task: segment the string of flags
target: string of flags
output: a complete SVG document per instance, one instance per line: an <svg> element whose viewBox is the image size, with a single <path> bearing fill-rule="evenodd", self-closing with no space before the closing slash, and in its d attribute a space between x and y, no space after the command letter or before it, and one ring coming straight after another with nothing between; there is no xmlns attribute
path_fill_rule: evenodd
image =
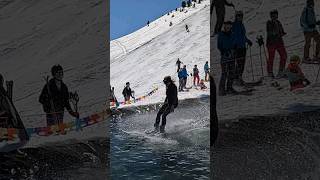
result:
<svg viewBox="0 0 320 180"><path fill-rule="evenodd" d="M30 138L32 135L47 136L57 133L60 133L65 134L66 132L73 131L79 131L86 127L93 125L106 120L107 117L111 114L106 111L101 111L103 112L93 114L89 116L80 119L76 119L75 121L64 123L59 124L46 127L41 127L25 128L28 134ZM19 133L23 133L24 129L10 128L0 128L0 140L3 140L12 141L19 137Z"/></svg>
<svg viewBox="0 0 320 180"><path fill-rule="evenodd" d="M154 89L145 95L139 97L132 100L126 101L116 102L114 101L110 102L110 107L118 107L120 105L132 104L143 100L148 97L154 94L154 93L160 88L156 87Z"/></svg>

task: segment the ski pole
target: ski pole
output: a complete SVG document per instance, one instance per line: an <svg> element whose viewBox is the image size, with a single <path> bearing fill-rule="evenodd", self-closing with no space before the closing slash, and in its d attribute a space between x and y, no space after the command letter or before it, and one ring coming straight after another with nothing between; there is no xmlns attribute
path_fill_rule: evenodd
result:
<svg viewBox="0 0 320 180"><path fill-rule="evenodd" d="M251 64L252 74L252 78L254 82L254 76L253 67L253 63L252 54L251 47L249 47L250 58Z"/></svg>
<svg viewBox="0 0 320 180"><path fill-rule="evenodd" d="M261 46L260 45L259 49L260 63L262 75L263 78L264 76L263 66L262 57Z"/></svg>
<svg viewBox="0 0 320 180"><path fill-rule="evenodd" d="M317 83L320 71L320 64L319 66L316 78L315 83Z"/></svg>

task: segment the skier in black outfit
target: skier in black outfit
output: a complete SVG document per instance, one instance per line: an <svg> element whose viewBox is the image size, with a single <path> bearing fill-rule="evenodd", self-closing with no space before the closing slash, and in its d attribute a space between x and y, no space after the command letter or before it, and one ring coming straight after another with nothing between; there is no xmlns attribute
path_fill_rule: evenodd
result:
<svg viewBox="0 0 320 180"><path fill-rule="evenodd" d="M177 59L176 65L179 66L177 68L177 72L179 72L181 63L182 63L178 57L178 61Z"/></svg>
<svg viewBox="0 0 320 180"><path fill-rule="evenodd" d="M215 27L214 34L216 34L220 32L224 22L225 16L225 6L229 6L235 8L235 6L231 3L227 2L227 0L213 0L213 2L211 4L210 10L210 14L214 13L213 12L213 7L215 7L216 11L216 22L217 20Z"/></svg>
<svg viewBox="0 0 320 180"><path fill-rule="evenodd" d="M189 32L190 32L187 24L185 26L186 31Z"/></svg>
<svg viewBox="0 0 320 180"><path fill-rule="evenodd" d="M154 125L157 131L159 128L160 118L162 114L162 122L160 128L160 132L163 133L165 129L166 122L166 118L169 113L174 112L174 107L175 109L178 105L177 88L170 76L166 76L163 81L166 86L166 98L164 103L160 109L157 115L155 124Z"/></svg>
<svg viewBox="0 0 320 180"><path fill-rule="evenodd" d="M63 78L63 69L60 65L56 65L52 67L51 72L53 77L43 88L39 98L39 102L43 105L43 109L46 114L47 121L47 125L48 127L54 125L61 124L63 123L64 113L64 109L66 108L70 115L74 117L79 118L79 113L73 111L70 105L69 96L69 92L67 87L62 80Z"/></svg>
<svg viewBox="0 0 320 180"><path fill-rule="evenodd" d="M125 101L129 101L130 99L130 97L135 98L133 95L134 94L134 90L133 92L130 87L130 83L128 82L127 81L126 86L123 90L122 95L123 93L124 99Z"/></svg>

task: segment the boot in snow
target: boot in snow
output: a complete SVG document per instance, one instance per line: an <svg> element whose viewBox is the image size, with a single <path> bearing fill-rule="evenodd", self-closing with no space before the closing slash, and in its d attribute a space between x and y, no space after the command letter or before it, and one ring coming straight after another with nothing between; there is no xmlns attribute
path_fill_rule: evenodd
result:
<svg viewBox="0 0 320 180"><path fill-rule="evenodd" d="M164 133L165 131L165 126L161 125L160 128L160 133Z"/></svg>

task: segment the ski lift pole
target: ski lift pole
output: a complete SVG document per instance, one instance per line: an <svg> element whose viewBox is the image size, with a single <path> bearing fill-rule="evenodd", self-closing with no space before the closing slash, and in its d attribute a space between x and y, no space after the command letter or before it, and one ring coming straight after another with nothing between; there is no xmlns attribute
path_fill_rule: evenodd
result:
<svg viewBox="0 0 320 180"><path fill-rule="evenodd" d="M252 54L251 47L249 47L250 59L251 64L251 68L252 72L251 71L252 74L252 78L254 82L254 76L253 67L253 63Z"/></svg>

